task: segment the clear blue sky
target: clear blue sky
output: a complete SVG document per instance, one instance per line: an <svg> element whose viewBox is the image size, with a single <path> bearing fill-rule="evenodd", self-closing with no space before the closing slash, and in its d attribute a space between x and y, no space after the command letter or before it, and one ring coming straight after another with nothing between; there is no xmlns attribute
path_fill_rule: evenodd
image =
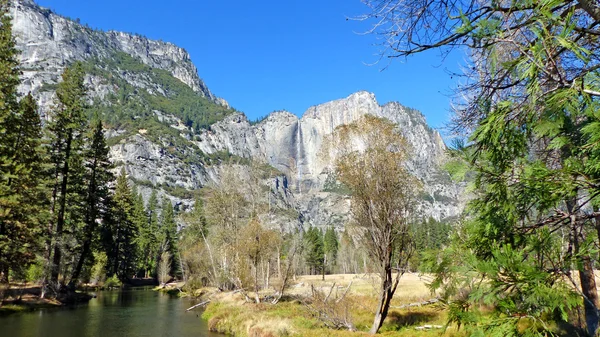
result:
<svg viewBox="0 0 600 337"><path fill-rule="evenodd" d="M359 90L373 91L381 104L394 100L423 112L432 127L442 127L449 119L449 95L455 83L446 70L456 70L464 58L459 52L442 61L437 52L414 56L404 61L396 60L387 69L382 71L387 62L369 66L378 59L375 35L358 35L369 27L364 23L345 19L365 13L369 9L358 0L272 0L258 1L236 0L221 1L197 0L114 0L92 1L70 0L38 0L39 4L71 18L77 18L95 28L139 33L153 39L160 39L171 42L188 50L202 78L213 93L225 99L235 108L246 113L252 120L276 110L284 109L301 116L309 106L344 97Z"/></svg>

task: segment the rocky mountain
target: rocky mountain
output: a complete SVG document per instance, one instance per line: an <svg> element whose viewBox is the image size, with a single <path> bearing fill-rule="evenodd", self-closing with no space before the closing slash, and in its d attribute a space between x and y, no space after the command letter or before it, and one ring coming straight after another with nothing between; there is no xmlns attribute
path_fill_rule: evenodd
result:
<svg viewBox="0 0 600 337"><path fill-rule="evenodd" d="M358 92L346 98L311 107L300 117L285 111L274 112L259 123L250 123L245 115L230 108L224 100L216 97L198 76L197 70L186 51L170 43L149 40L142 36L110 31L106 32L92 29L40 7L30 0L15 0L12 13L14 34L21 53L23 80L20 91L33 93L38 100L44 117L51 107L56 85L64 68L75 60L84 62L92 109L107 121L111 157L119 166L124 165L130 178L147 197L153 187L184 208L190 205L195 191L211 183L219 182L223 162L233 160L242 167L252 161L268 164L276 173L266 178L265 183L271 189L269 198L280 212L271 218L272 223L285 222L284 228L305 225L326 226L331 224L342 226L346 223L349 204L347 196L336 188L335 178L331 175L332 161L320 155L324 139L338 126L350 123L367 114L386 118L396 123L411 145L413 154L408 167L423 183L424 188L418 208L421 215L438 219L454 218L461 212L464 202L461 198L462 187L452 182L448 174L441 169L444 159L445 146L439 133L429 127L421 113L396 103L379 104L372 93Z"/></svg>

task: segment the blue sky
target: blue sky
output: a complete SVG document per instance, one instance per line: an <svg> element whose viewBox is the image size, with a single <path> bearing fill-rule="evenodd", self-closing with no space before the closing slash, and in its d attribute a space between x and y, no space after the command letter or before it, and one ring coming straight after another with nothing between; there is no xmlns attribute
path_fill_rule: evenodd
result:
<svg viewBox="0 0 600 337"><path fill-rule="evenodd" d="M309 106L344 97L359 90L374 92L380 104L394 100L423 112L431 126L441 128L449 119L450 94L455 82L448 73L448 69L456 72L464 57L457 51L442 61L438 52L417 55L405 60L395 60L383 71L388 62L370 65L378 60L375 36L356 34L367 30L366 23L345 19L365 13L369 9L358 0L276 0L255 1L239 0L219 1L197 0L114 0L92 1L70 0L38 0L39 4L71 18L77 18L95 28L138 33L153 39L168 41L187 49L201 76L212 92L225 99L235 108L246 113L252 120L276 110L285 109L301 116Z"/></svg>

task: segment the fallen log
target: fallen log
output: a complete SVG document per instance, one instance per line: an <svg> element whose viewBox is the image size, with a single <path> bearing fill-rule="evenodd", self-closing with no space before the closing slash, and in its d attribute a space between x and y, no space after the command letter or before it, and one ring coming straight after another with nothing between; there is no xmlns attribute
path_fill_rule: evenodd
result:
<svg viewBox="0 0 600 337"><path fill-rule="evenodd" d="M203 306L211 302L209 301L211 300L207 300L207 301L202 302L198 304L194 305L191 307L187 309L186 308L186 312L187 312L201 306Z"/></svg>
<svg viewBox="0 0 600 337"><path fill-rule="evenodd" d="M434 304L438 302L439 302L439 298L434 298L429 300L421 302L406 304L408 305L394 306L390 306L390 308L399 309L403 309L413 307L419 307L421 306Z"/></svg>

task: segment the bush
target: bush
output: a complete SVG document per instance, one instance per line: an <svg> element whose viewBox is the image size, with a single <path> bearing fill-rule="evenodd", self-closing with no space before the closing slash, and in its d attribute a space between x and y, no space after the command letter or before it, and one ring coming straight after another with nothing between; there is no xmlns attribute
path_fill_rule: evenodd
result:
<svg viewBox="0 0 600 337"><path fill-rule="evenodd" d="M94 261L94 265L92 266L90 282L94 284L103 283L106 277L106 271L107 257L104 252L93 253Z"/></svg>
<svg viewBox="0 0 600 337"><path fill-rule="evenodd" d="M44 276L44 262L41 260L36 260L36 262L30 265L26 272L26 281L29 282L36 282L36 283L42 280Z"/></svg>
<svg viewBox="0 0 600 337"><path fill-rule="evenodd" d="M113 275L113 276L109 278L105 281L104 286L106 288L118 288L122 287L122 282L118 279L116 275Z"/></svg>

